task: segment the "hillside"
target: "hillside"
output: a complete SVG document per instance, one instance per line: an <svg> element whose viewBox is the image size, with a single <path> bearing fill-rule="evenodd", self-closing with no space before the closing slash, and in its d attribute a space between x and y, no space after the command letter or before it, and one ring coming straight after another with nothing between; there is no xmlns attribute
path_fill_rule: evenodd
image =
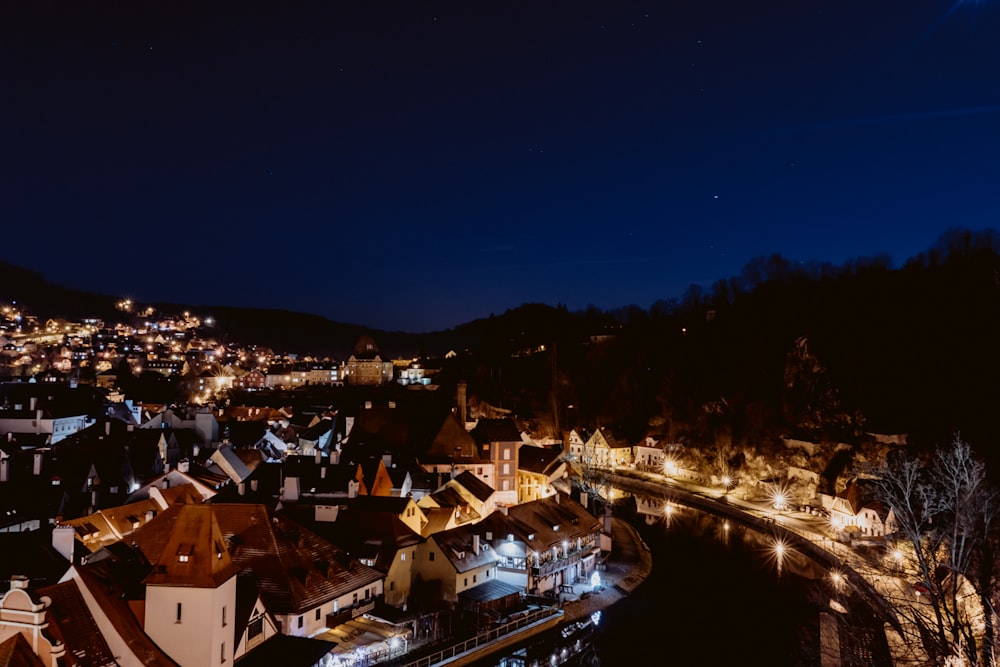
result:
<svg viewBox="0 0 1000 667"><path fill-rule="evenodd" d="M840 266L795 263L776 255L749 262L741 275L721 280L708 289L693 287L680 300L659 302L648 309L631 306L612 312L572 312L563 307L531 304L443 331L425 334L370 331L386 355L439 357L451 349L460 354L443 368L442 382L468 381L470 396L534 420L542 430L556 435L569 425L615 425L634 438L651 431L670 439L715 446L773 442L780 437L851 442L870 432L910 434L917 442L941 442L959 430L969 441L993 450L1000 431L992 416L1000 393L1000 242L995 231L954 231L898 269L883 258L855 260ZM164 310L198 309L215 317L220 338L263 344L278 350L346 357L365 328L303 313L217 306L153 304ZM19 299L41 316L117 316L112 297L89 294L49 283L40 275L9 265L0 265L0 299Z"/></svg>

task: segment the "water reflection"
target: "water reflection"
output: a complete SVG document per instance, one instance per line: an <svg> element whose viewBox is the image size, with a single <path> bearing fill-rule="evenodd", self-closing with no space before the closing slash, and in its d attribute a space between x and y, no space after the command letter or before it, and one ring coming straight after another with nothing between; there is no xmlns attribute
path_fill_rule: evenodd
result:
<svg viewBox="0 0 1000 667"><path fill-rule="evenodd" d="M631 596L605 611L602 623L586 636L566 642L557 630L508 652L480 661L476 667L554 667L561 664L615 667L651 661L690 665L768 664L778 667L811 667L819 664L819 613L830 599L824 595L822 574L784 545L724 519L698 512L665 498L634 497L616 504L616 515L632 522L653 553L653 573Z"/></svg>

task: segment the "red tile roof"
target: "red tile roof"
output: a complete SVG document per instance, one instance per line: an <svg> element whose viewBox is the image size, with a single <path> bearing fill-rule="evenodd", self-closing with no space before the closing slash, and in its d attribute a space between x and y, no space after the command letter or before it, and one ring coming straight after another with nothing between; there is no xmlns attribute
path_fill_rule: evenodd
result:
<svg viewBox="0 0 1000 667"><path fill-rule="evenodd" d="M335 598L375 583L384 577L378 571L350 558L346 552L281 514L272 512L266 506L257 504L223 504L199 505L212 513L228 546L229 554L241 573L253 576L264 601L270 612L278 614L294 614L303 613ZM179 542L168 542L182 509L191 506L175 505L132 534L132 538L148 559L154 563L167 556L176 558Z"/></svg>

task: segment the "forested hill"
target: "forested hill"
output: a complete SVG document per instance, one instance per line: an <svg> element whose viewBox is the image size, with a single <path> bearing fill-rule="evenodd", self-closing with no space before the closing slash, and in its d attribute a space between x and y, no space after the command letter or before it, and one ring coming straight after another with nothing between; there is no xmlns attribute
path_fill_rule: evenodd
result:
<svg viewBox="0 0 1000 667"><path fill-rule="evenodd" d="M731 439L734 444L782 435L812 439L851 440L866 432L908 433L919 441L942 441L959 431L968 440L990 448L1000 443L1000 427L995 416L1000 400L1000 239L995 232L952 231L933 247L895 270L884 257L852 261L843 266L793 263L777 255L749 263L741 276L718 282L709 290L691 289L680 302L662 302L647 311L633 306L612 314L622 325L617 341L589 347L578 357L561 353L555 383L561 403L584 407L598 423L627 423L635 435L652 425L674 437L688 436L703 442Z"/></svg>
<svg viewBox="0 0 1000 667"><path fill-rule="evenodd" d="M905 433L927 442L943 441L956 432L982 449L1000 442L1000 428L994 415L1000 399L1000 237L992 230L974 232L958 230L946 234L931 249L895 268L886 257L854 260L841 266L796 263L779 256L755 259L738 276L719 281L709 289L692 287L681 299L603 312L595 308L575 313L561 306L531 304L443 331L425 334L370 332L387 356L438 355L454 349L460 356L444 368L443 380L467 380L471 396L537 419L554 433L569 425L613 425L638 438L651 430L665 437L705 443L727 441L739 446L781 436L848 441L866 432ZM212 306L220 338L304 353L347 354L365 328L308 314ZM113 297L89 294L47 283L42 276L10 265L0 265L0 300L18 299L42 317L116 317ZM185 307L159 304L162 309Z"/></svg>

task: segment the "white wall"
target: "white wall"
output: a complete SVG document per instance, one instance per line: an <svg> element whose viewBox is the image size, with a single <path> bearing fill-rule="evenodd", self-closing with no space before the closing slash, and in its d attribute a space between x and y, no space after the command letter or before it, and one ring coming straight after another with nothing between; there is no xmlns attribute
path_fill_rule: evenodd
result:
<svg viewBox="0 0 1000 667"><path fill-rule="evenodd" d="M234 576L216 589L173 586L146 586L145 630L156 644L183 667L218 667L224 664L232 664L234 659L233 628L236 594L236 577ZM177 620L177 604L181 604L181 619Z"/></svg>

